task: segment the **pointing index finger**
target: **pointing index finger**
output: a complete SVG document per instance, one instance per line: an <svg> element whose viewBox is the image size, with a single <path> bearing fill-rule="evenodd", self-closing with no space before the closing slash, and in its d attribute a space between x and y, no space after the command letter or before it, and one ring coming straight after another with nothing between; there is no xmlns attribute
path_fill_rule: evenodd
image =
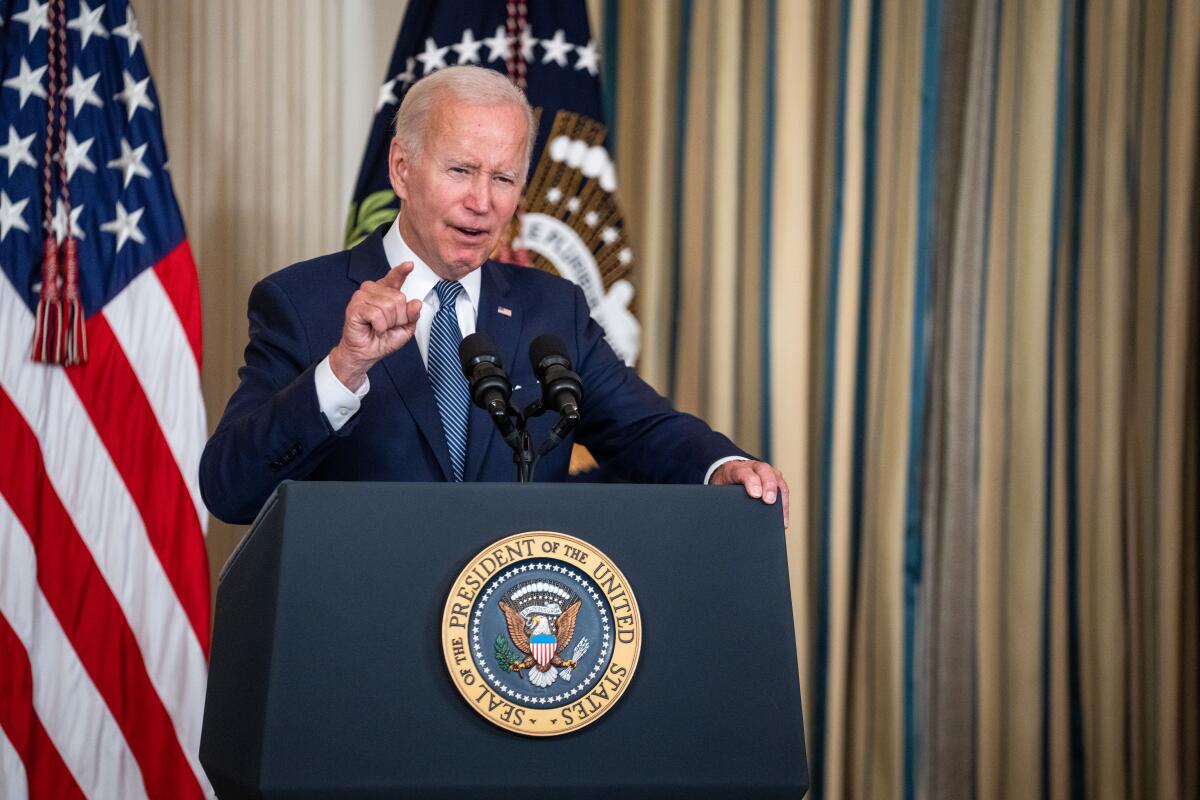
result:
<svg viewBox="0 0 1200 800"><path fill-rule="evenodd" d="M398 290L401 289L407 277L412 271L414 267L414 263L410 261L405 261L391 270L381 279L377 282L381 285Z"/></svg>

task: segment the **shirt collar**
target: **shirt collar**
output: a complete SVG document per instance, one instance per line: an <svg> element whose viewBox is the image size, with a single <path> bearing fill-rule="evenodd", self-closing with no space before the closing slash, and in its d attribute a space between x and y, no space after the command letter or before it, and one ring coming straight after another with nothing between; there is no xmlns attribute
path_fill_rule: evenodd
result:
<svg viewBox="0 0 1200 800"><path fill-rule="evenodd" d="M435 286L441 279L405 242L399 231L399 214L383 238L384 249L389 265L393 268L406 261L412 261L415 267L403 283L402 290L409 299L420 299L424 302L428 302L431 294L436 297ZM477 268L464 277L459 281L473 309L478 312L481 288L481 270Z"/></svg>

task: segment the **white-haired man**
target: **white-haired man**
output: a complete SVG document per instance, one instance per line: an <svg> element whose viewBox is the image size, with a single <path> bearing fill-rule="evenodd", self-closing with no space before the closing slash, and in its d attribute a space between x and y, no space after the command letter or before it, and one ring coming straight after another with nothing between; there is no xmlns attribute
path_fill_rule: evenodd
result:
<svg viewBox="0 0 1200 800"><path fill-rule="evenodd" d="M390 182L402 205L397 220L350 250L300 263L270 275L253 288L249 303L250 336L238 386L201 457L202 496L216 517L234 522L249 522L282 479L453 481L514 479L511 454L482 410L470 408L454 352L460 339L480 329L496 341L514 384L514 403L519 407L537 394L536 380L523 355L538 334L554 333L564 341L585 388L580 421L573 437L627 479L646 482L742 483L749 495L788 506L788 486L776 469L749 456L697 418L676 411L615 356L590 316L584 295L568 281L537 271L488 260L517 208L529 166L537 124L524 95L498 72L476 67L451 67L417 82L401 103L388 161ZM569 441L537 462L535 480L566 479ZM530 422L535 441L545 435L552 422L549 416Z"/></svg>

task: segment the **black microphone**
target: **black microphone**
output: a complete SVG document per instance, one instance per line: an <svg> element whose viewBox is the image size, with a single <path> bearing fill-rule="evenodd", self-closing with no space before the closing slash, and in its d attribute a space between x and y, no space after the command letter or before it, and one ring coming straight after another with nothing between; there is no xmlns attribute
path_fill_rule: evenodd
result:
<svg viewBox="0 0 1200 800"><path fill-rule="evenodd" d="M544 334L534 339L530 346L529 355L534 372L541 385L543 406L569 419L578 420L583 393L581 378L573 369L561 338L551 334Z"/></svg>
<svg viewBox="0 0 1200 800"><path fill-rule="evenodd" d="M512 392L512 385L502 365L497 347L485 333L478 332L468 336L461 341L458 349L461 367L469 384L472 401L499 422L502 417L506 423L508 405Z"/></svg>

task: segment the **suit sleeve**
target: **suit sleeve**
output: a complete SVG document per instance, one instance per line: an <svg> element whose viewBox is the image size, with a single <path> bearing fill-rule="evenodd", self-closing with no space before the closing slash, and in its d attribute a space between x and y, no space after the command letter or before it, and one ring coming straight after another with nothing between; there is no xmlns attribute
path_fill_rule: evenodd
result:
<svg viewBox="0 0 1200 800"><path fill-rule="evenodd" d="M285 292L268 279L254 286L249 301L249 342L246 348L244 366L239 369L239 383L201 457L199 478L202 496L211 513L229 523L249 523L279 483L286 479L302 479L314 470L333 443L353 430L354 418L335 433L319 408L313 372L324 353L313 354L298 312Z"/></svg>
<svg viewBox="0 0 1200 800"><path fill-rule="evenodd" d="M718 460L730 456L753 457L697 417L676 410L617 356L605 340L602 329L591 318L583 292L576 287L574 293L577 350L584 394L580 425L576 433L577 441L587 447L600 462L627 480L644 483L682 483L701 484L710 466Z"/></svg>

